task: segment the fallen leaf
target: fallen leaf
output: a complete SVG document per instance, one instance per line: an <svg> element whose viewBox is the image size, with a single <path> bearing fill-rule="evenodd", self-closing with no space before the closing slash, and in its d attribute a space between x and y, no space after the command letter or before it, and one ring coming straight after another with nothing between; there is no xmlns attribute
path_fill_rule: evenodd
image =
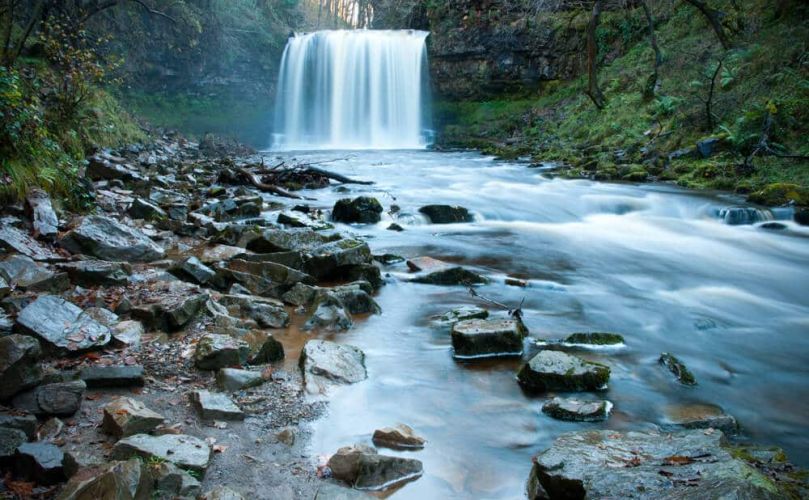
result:
<svg viewBox="0 0 809 500"><path fill-rule="evenodd" d="M222 453L228 449L228 446L226 445L214 445L212 448L215 454L216 453Z"/></svg>
<svg viewBox="0 0 809 500"><path fill-rule="evenodd" d="M672 455L674 456L665 457L664 462L665 465L687 465L693 463L693 459L687 456Z"/></svg>

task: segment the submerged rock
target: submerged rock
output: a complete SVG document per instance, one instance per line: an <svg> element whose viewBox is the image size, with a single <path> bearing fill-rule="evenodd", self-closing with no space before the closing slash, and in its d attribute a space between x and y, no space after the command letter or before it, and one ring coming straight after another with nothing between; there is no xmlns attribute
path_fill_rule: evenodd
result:
<svg viewBox="0 0 809 500"><path fill-rule="evenodd" d="M585 333L575 333L566 337L563 342L567 344L575 344L599 346L615 346L624 344L624 338L619 334L599 332L589 332Z"/></svg>
<svg viewBox="0 0 809 500"><path fill-rule="evenodd" d="M194 358L197 367L204 370L216 370L227 367L238 366L245 364L249 355L250 350L249 345L245 342L223 334L206 334L198 341Z"/></svg>
<svg viewBox="0 0 809 500"><path fill-rule="evenodd" d="M558 351L542 350L520 369L517 376L519 382L525 389L538 392L553 391L591 391L604 389L609 379L610 373L610 368L604 365L592 362Z"/></svg>
<svg viewBox="0 0 809 500"><path fill-rule="evenodd" d="M724 437L721 432L707 433L701 430L685 431L672 434L662 434L651 432L624 432L606 430L570 432L559 437L550 448L537 456L528 483L529 499L553 498L784 498L777 484L742 461L734 458L724 446Z"/></svg>
<svg viewBox="0 0 809 500"><path fill-rule="evenodd" d="M309 340L305 344L300 357L300 365L307 388L312 392L323 392L327 383L348 384L357 383L367 378L367 372L364 364L365 356L361 350L353 346L340 344L324 340Z"/></svg>
<svg viewBox="0 0 809 500"><path fill-rule="evenodd" d="M165 256L165 251L142 232L106 217L94 215L84 217L78 227L65 234L59 241L60 245L75 254L87 254L106 260L132 262L148 262L160 259Z"/></svg>
<svg viewBox="0 0 809 500"><path fill-rule="evenodd" d="M592 401L585 401L574 399L559 398L557 397L543 404L542 408L542 412L556 419L562 420L590 422L607 420L612 404L608 401L604 400Z"/></svg>
<svg viewBox="0 0 809 500"><path fill-rule="evenodd" d="M171 462L181 468L200 473L204 473L210 462L212 455L211 445L200 439L192 436L169 434L158 436L152 436L144 434L137 434L118 441L113 448L112 459L127 459L133 456L138 456L148 460L153 457Z"/></svg>
<svg viewBox="0 0 809 500"><path fill-rule="evenodd" d="M80 352L104 346L111 340L111 334L110 329L95 320L78 307L59 297L47 295L40 297L23 309L17 319L18 326L25 332L36 336L42 340L49 346L60 351L75 352Z"/></svg>
<svg viewBox="0 0 809 500"><path fill-rule="evenodd" d="M0 338L0 401L4 401L22 391L35 387L42 381L43 375L39 363L41 352L39 343L35 338L22 335L13 334Z"/></svg>
<svg viewBox="0 0 809 500"><path fill-rule="evenodd" d="M419 209L419 212L425 215L433 224L438 224L473 222L474 218L466 208L460 206L440 205L427 205Z"/></svg>
<svg viewBox="0 0 809 500"><path fill-rule="evenodd" d="M487 283L489 281L485 277L461 267L429 257L418 257L407 261L407 266L411 271L420 273L410 280L417 283L440 285L470 285Z"/></svg>
<svg viewBox="0 0 809 500"><path fill-rule="evenodd" d="M337 222L356 223L375 223L380 221L383 210L382 206L376 198L363 196L352 199L345 198L337 201L332 211L332 219Z"/></svg>
<svg viewBox="0 0 809 500"><path fill-rule="evenodd" d="M694 376L682 361L670 353L662 353L658 361L658 362L669 370L682 385L696 385L697 382Z"/></svg>
<svg viewBox="0 0 809 500"><path fill-rule="evenodd" d="M138 434L149 433L164 422L164 417L148 408L141 402L131 398L122 397L105 406L102 424L102 430L106 433L119 438Z"/></svg>
<svg viewBox="0 0 809 500"><path fill-rule="evenodd" d="M202 418L209 420L243 420L245 416L241 409L226 395L222 393L216 393L205 390L191 392L190 397L192 403L195 407Z"/></svg>
<svg viewBox="0 0 809 500"><path fill-rule="evenodd" d="M451 334L454 353L454 357L462 359L497 357L506 357L521 356L523 352L523 340L526 332L521 322L517 320L488 320L474 319L457 322L452 327Z"/></svg>
<svg viewBox="0 0 809 500"><path fill-rule="evenodd" d="M387 427L375 430L372 437L374 444L381 447L388 447L394 449L419 449L423 448L426 442L424 438L417 436L412 428L404 424L398 424L394 427Z"/></svg>
<svg viewBox="0 0 809 500"><path fill-rule="evenodd" d="M666 408L666 417L669 424L687 429L707 429L711 428L720 430L727 435L734 435L739 433L739 425L735 418L731 415L727 414L718 406L706 404L684 404Z"/></svg>

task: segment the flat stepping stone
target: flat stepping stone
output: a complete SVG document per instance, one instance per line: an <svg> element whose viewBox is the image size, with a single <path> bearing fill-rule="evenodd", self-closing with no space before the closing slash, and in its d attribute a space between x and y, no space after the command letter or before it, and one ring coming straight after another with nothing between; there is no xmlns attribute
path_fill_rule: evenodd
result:
<svg viewBox="0 0 809 500"><path fill-rule="evenodd" d="M62 352L76 353L105 346L110 341L111 337L110 329L94 319L77 306L57 296L43 295L23 309L17 319L18 326L25 332L36 336L42 340L50 347Z"/></svg>
<svg viewBox="0 0 809 500"><path fill-rule="evenodd" d="M212 455L212 447L201 439L187 435L176 435L168 434L160 436L152 436L144 434L138 434L123 439L117 442L112 451L112 458L118 460L126 460L135 455L148 459L153 457L171 462L181 468L203 474L209 465Z"/></svg>
<svg viewBox="0 0 809 500"><path fill-rule="evenodd" d="M230 392L238 391L246 388L255 387L265 382L262 372L229 368L222 368L217 373L216 378L217 384L222 390Z"/></svg>
<svg viewBox="0 0 809 500"><path fill-rule="evenodd" d="M323 340L310 340L304 345L299 362L307 388L311 392L322 392L329 383L340 384L351 384L359 382L368 378L365 366L365 354L356 347Z"/></svg>
<svg viewBox="0 0 809 500"><path fill-rule="evenodd" d="M484 320L474 319L455 323L452 327L451 335L455 358L462 359L468 359L521 356L523 352L523 341L525 334L525 329L518 320Z"/></svg>
<svg viewBox="0 0 809 500"><path fill-rule="evenodd" d="M225 394L202 390L193 392L190 396L192 402L203 419L210 420L243 420L245 415L239 407Z"/></svg>
<svg viewBox="0 0 809 500"><path fill-rule="evenodd" d="M106 433L120 438L138 434L149 433L164 422L164 417L146 407L142 402L129 398L120 398L104 406L104 414L102 422L102 430Z"/></svg>
<svg viewBox="0 0 809 500"><path fill-rule="evenodd" d="M399 424L394 427L387 427L375 430L372 439L375 445L382 446L394 449L422 449L427 441L423 437L417 436L412 428L404 424Z"/></svg>
<svg viewBox="0 0 809 500"><path fill-rule="evenodd" d="M519 370L517 377L519 382L525 389L536 392L557 391L588 391L603 390L608 382L610 374L610 368L604 365L588 361L559 351L543 350L535 356Z"/></svg>
<svg viewBox="0 0 809 500"><path fill-rule="evenodd" d="M85 368L80 371L80 378L86 382L88 388L130 387L142 387L145 383L143 366L94 366Z"/></svg>
<svg viewBox="0 0 809 500"><path fill-rule="evenodd" d="M542 405L542 412L558 420L589 422L601 421L606 420L612 407L612 403L606 400L590 401L584 401L575 399L555 398Z"/></svg>
<svg viewBox="0 0 809 500"><path fill-rule="evenodd" d="M707 429L711 428L720 430L727 435L734 435L739 433L739 425L735 417L724 412L721 407L715 405L699 404L689 404L673 405L666 408L665 415L667 424L687 429Z"/></svg>

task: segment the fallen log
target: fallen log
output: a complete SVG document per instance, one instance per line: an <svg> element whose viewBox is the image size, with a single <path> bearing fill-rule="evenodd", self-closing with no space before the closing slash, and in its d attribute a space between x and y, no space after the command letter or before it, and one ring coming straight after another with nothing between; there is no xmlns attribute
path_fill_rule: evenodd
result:
<svg viewBox="0 0 809 500"><path fill-rule="evenodd" d="M363 181L357 180L332 172L308 165L303 167L306 170L312 173L320 175L344 184L351 184L368 185L375 184L371 181Z"/></svg>
<svg viewBox="0 0 809 500"><path fill-rule="evenodd" d="M243 168L237 168L236 170L241 174L248 179L251 184L262 191L271 193L280 196L295 199L304 199L304 197L297 195L279 187L261 182L254 174Z"/></svg>

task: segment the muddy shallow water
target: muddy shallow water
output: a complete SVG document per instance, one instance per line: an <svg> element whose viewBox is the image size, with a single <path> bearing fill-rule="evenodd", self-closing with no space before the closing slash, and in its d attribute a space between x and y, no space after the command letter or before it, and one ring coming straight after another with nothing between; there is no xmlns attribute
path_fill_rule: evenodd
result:
<svg viewBox="0 0 809 500"><path fill-rule="evenodd" d="M462 304L486 305L459 288L406 283L404 265L387 267L391 277L376 298L384 314L359 321L351 331L327 336L333 340L358 346L367 354L368 381L332 391L327 415L315 423L311 456L332 454L340 446L369 441L373 429L402 421L428 440L425 450L414 452L383 451L423 460L425 476L395 492L392 498L522 498L533 455L547 447L562 432L581 429L641 429L664 423L673 404L717 404L740 421L745 439L784 447L795 464L809 466L809 435L804 431L809 408L809 230L787 221L788 230L770 231L754 226L727 226L717 218L718 209L739 204L739 199L684 191L670 186L614 184L549 179L522 164L495 161L474 153L391 152L283 154L284 159L319 161L352 155L348 160L321 165L345 175L377 182L371 186L349 186L350 193L327 190L304 192L318 208L330 209L338 198L365 194L377 197L387 211L392 203L402 207L397 218L386 213L378 225L338 227L367 238L374 253L390 252L409 257L427 255L472 267L492 278L492 283L478 288L479 293L509 305L524 300L525 321L530 330L530 340L559 338L578 331L608 331L624 334L627 346L619 351L578 352L581 356L608 364L613 371L607 392L580 397L605 397L616 405L605 423L565 423L541 414L543 398L524 395L514 378L519 361L461 363L453 360L448 330L430 319ZM460 204L476 214L476 223L428 226L416 209L428 203ZM656 361L661 351L673 352L691 368L700 384L696 387L678 386ZM530 280L527 289L504 285L506 275ZM407 229L400 233L384 229L394 220ZM282 338L285 343L299 345L302 339Z"/></svg>

